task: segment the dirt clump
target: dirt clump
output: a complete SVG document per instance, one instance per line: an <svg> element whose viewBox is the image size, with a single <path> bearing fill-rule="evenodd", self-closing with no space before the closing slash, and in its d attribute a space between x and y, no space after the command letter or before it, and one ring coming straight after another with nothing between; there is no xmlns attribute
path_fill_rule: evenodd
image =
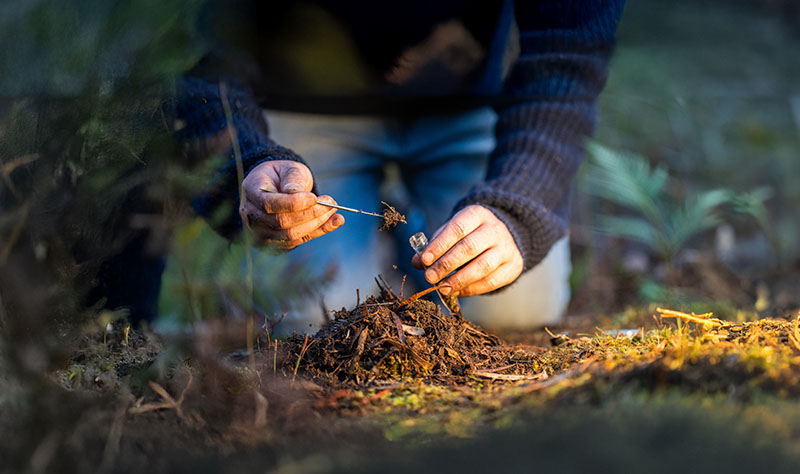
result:
<svg viewBox="0 0 800 474"><path fill-rule="evenodd" d="M381 226L378 230L380 231L385 230L389 230L395 227L400 223L407 223L404 215L399 213L394 207L383 201L380 202L386 207L383 212L383 222Z"/></svg>
<svg viewBox="0 0 800 474"><path fill-rule="evenodd" d="M403 300L395 294L387 284L379 279L380 296L372 296L349 311L344 309L335 313L335 317L311 338L302 338L296 335L290 339L294 356L288 361L299 361L299 367L308 375L346 382L366 383L376 380L436 377L467 376L479 371L508 369L515 352L513 348L502 344L500 340L468 321L443 314L435 303L420 298L423 292Z"/></svg>

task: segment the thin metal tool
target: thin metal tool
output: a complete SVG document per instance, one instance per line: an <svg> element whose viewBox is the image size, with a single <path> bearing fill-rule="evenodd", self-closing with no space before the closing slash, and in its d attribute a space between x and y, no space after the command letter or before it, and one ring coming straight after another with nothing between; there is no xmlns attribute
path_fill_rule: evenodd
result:
<svg viewBox="0 0 800 474"><path fill-rule="evenodd" d="M384 216L381 214L374 213L361 210L333 204L328 203L320 201L317 201L317 204L345 211L373 216L378 217L383 219Z"/></svg>
<svg viewBox="0 0 800 474"><path fill-rule="evenodd" d="M460 319L463 319L460 305L457 298L452 295L442 295L438 290L436 291L445 307L449 310L452 315ZM418 232L409 238L409 242L410 244L417 254L421 256L428 244L428 240L426 236L423 232Z"/></svg>
<svg viewBox="0 0 800 474"><path fill-rule="evenodd" d="M345 211L378 217L382 219L384 218L383 214L374 213L361 210L324 202L317 200L316 202L317 204ZM263 188L258 188L263 192L273 192L269 190L264 188Z"/></svg>

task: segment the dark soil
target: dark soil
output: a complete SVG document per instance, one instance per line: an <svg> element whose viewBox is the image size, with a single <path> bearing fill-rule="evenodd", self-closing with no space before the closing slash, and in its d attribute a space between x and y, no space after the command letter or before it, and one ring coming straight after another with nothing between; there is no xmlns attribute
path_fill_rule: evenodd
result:
<svg viewBox="0 0 800 474"><path fill-rule="evenodd" d="M70 389L80 388L93 390L97 389L104 390L120 388L123 380L130 375L145 374L163 348L161 341L151 333L133 330L122 320L109 324L105 329L85 334L78 343L76 351L64 369L55 372L56 381L64 387Z"/></svg>
<svg viewBox="0 0 800 474"><path fill-rule="evenodd" d="M201 330L177 345L164 344L148 333L126 332L122 321L87 335L70 361L48 379L55 389L20 391L15 405L0 404L0 437L10 440L0 447L0 458L9 459L6 472L22 472L30 461L49 469L59 465L75 466L75 471L160 472L239 472L255 465L266 471L279 469L287 458L334 456L326 464L343 466L340 472L371 468L370 458L397 459L431 468L412 444L446 439L446 449L463 449L453 440L492 432L483 445L486 456L504 463L517 458L488 447L491 440L509 433L495 428L547 427L547 435L531 444L531 449L552 453L545 441L552 431L575 441L584 430L612 426L621 431L607 448L624 454L644 426L617 413L635 403L631 416L640 417L653 410L653 400L679 401L651 421L669 428L676 412L697 406L694 413L711 415L721 409L733 410L719 423L721 436L746 417L782 446L797 445L800 428L800 408L795 408L800 386L800 320L779 319L734 323L689 314L684 319L650 319L651 330L607 332L587 325L552 330L557 339L541 330L518 336L512 345L461 319L444 314L420 293L404 299L379 279L380 292L348 311L343 309L316 335L263 345L249 359L243 351L215 350ZM690 418L657 448L659 453L703 426ZM598 410L607 410L608 416L586 425ZM732 449L724 453L759 452L757 447ZM189 355L167 354L182 346ZM767 411L757 403L765 399L772 403ZM244 334L243 320L232 333ZM700 442L709 438L703 431L694 438ZM440 444L430 454L443 455ZM215 325L210 332L219 335L222 329ZM750 435L741 435L745 447Z"/></svg>
<svg viewBox="0 0 800 474"><path fill-rule="evenodd" d="M500 340L472 323L459 318L443 314L435 303L418 298L419 294L403 300L394 293L384 281L378 280L381 291L378 297L372 296L349 311L344 309L335 313L335 318L311 338L292 337L289 362L299 360L301 370L312 377L361 384L377 381L416 378L443 378L484 374L490 371L500 377L506 376L505 372L512 370L519 376L521 371L530 372L523 366L517 366L514 360L525 357L518 349L502 344Z"/></svg>
<svg viewBox="0 0 800 474"><path fill-rule="evenodd" d="M383 222L381 226L378 230L380 231L385 230L389 230L395 227L400 223L407 223L404 215L399 213L394 207L383 201L382 200L382 204L386 207L383 212Z"/></svg>

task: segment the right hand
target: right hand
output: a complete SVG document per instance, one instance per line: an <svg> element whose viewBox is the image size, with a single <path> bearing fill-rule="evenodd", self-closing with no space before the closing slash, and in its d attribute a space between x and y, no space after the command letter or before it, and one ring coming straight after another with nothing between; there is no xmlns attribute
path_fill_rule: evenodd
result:
<svg viewBox="0 0 800 474"><path fill-rule="evenodd" d="M333 208L316 204L317 200L337 204L330 196L317 196L311 192L313 185L313 179L310 171L303 163L287 160L278 160L263 162L251 170L243 181L244 194L241 198L239 210L243 226L253 232L260 242L282 249L291 249L339 228L345 221L344 217Z"/></svg>

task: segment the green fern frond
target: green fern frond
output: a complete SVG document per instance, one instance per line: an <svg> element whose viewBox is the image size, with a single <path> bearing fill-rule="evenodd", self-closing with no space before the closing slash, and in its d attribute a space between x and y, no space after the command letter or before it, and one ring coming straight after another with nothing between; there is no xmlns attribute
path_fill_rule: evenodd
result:
<svg viewBox="0 0 800 474"><path fill-rule="evenodd" d="M737 202L740 208L759 213L758 198L764 196L763 191L744 199L728 189L716 189L698 192L689 192L681 200L667 192L669 174L665 166L651 166L647 159L639 155L614 151L595 143L590 143L587 148L590 158L587 164L586 189L589 194L608 201L638 216L601 216L600 223L603 232L642 243L650 247L664 259L669 260L694 236L719 224L722 218L718 211L721 206Z"/></svg>
<svg viewBox="0 0 800 474"><path fill-rule="evenodd" d="M588 164L587 183L589 192L594 195L610 201L620 206L633 209L643 214L653 223L663 227L665 223L663 211L659 206L658 200L664 189L668 176L667 170L662 167L655 167L652 171L646 159L637 155L619 153L595 143L590 143L587 149L591 158Z"/></svg>

